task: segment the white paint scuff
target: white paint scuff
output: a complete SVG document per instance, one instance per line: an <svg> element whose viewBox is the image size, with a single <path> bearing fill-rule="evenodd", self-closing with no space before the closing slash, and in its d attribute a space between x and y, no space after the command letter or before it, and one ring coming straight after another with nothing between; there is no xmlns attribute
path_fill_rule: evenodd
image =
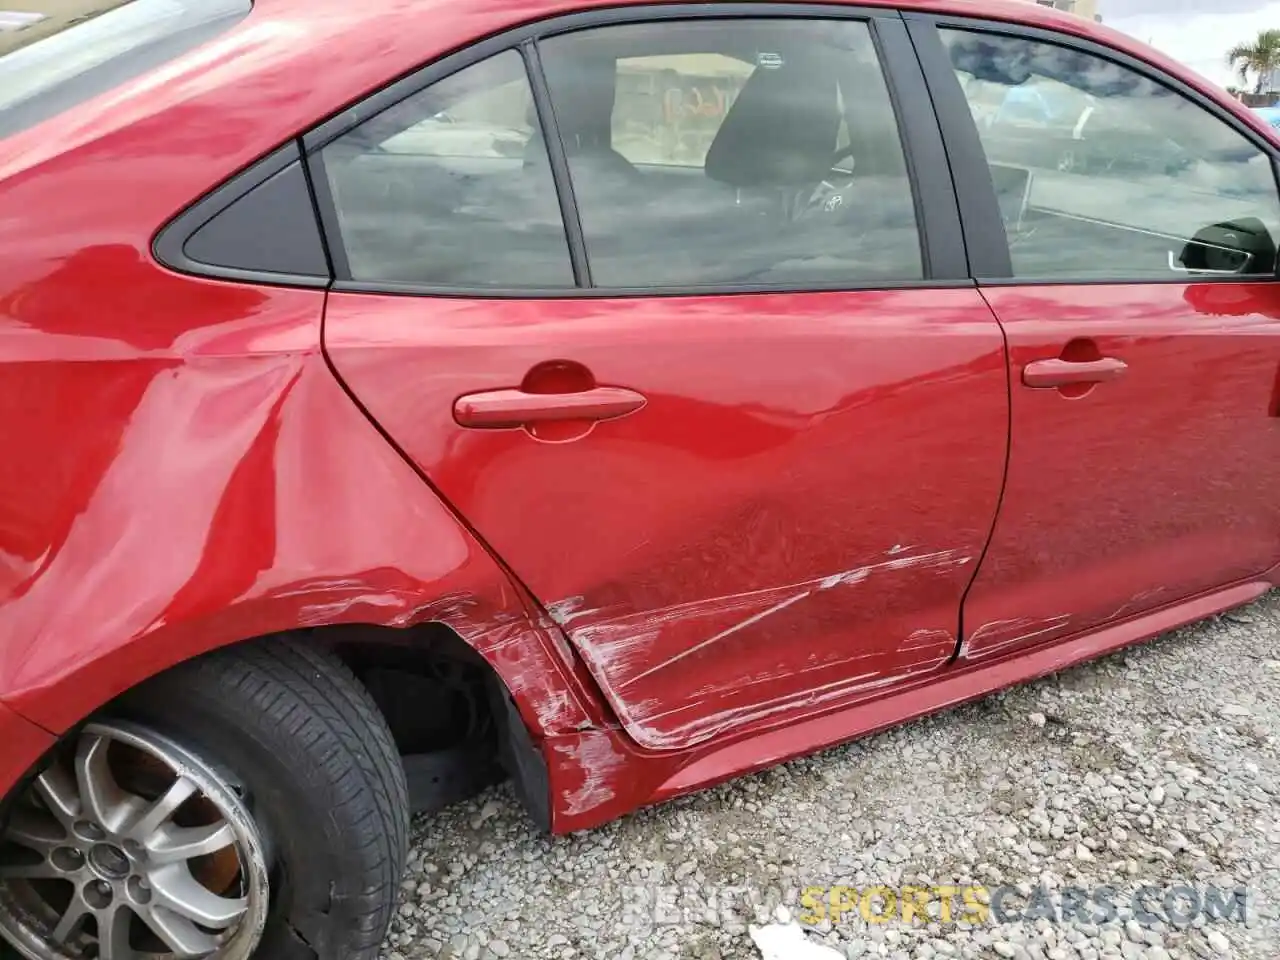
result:
<svg viewBox="0 0 1280 960"><path fill-rule="evenodd" d="M983 659L1011 646L1028 641L1037 636L1059 629L1067 624L1072 618L1072 614L1062 614L1046 618L1034 618L1026 617L995 621L981 625L963 642L960 651L960 659ZM976 651L971 650L973 643L1003 634L1007 635L1002 640L981 647Z"/></svg>
<svg viewBox="0 0 1280 960"><path fill-rule="evenodd" d="M570 814L581 814L613 799L615 795L611 784L613 778L625 764L625 758L614 749L609 735L598 731L582 732L577 742L570 744L555 743L553 749L576 762L583 775L582 785L563 796L566 812Z"/></svg>
<svg viewBox="0 0 1280 960"><path fill-rule="evenodd" d="M901 547L895 547L887 553L894 558L785 587L716 598L652 612L644 622L636 624L635 634L644 638L645 644L657 634L655 628L658 624L708 612L732 609L748 598L764 599L770 594L784 590L794 592L764 609L754 612L743 620L629 678L618 686L619 690L652 676L750 626L813 595L839 587L862 583L877 571L900 570L918 567L949 567L966 565L971 559L955 550L943 550L900 557ZM594 634L580 630L573 633L574 639L587 646L595 639ZM671 614L678 609L684 616L676 617ZM629 637L628 648L635 641Z"/></svg>
<svg viewBox="0 0 1280 960"><path fill-rule="evenodd" d="M974 557L960 549L923 550L913 545L894 544L875 562L809 580L640 611L588 606L586 596L570 596L548 605L549 615L566 633L606 691L610 704L628 731L647 748L662 749L702 742L738 723L761 719L801 707L816 707L909 681L942 665L950 656L951 632L937 629L916 629L899 650L918 653L919 659L891 675L866 671L764 703L751 703L693 719L666 730L659 729L656 722L687 710L693 705L686 702L662 711L659 698L628 695L639 684L671 669L689 658L807 599L831 590L863 584L878 574L912 569L932 570L942 574L970 564ZM653 646L668 625L736 613L742 618L660 661L652 658ZM737 685L769 682L775 676L737 678ZM875 656L868 654L849 657L848 662ZM828 669L834 664L821 664L811 669ZM715 690L703 690L700 695L714 695Z"/></svg>

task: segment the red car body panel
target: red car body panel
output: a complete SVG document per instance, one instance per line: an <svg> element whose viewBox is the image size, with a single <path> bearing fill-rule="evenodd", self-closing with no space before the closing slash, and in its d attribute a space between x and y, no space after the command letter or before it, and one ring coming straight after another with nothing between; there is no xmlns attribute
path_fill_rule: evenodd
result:
<svg viewBox="0 0 1280 960"><path fill-rule="evenodd" d="M1275 563L1280 542L1280 502L1272 482L1280 475L1280 420L1276 416L1280 345L1280 286L1272 281L1253 284L1157 284L986 287L984 292L1007 332L1013 376L1010 463L1001 511L988 552L965 603L966 656L973 659L1082 632L1238 580L1262 574ZM1128 367L1120 378L1088 388L1030 389L1017 376L1027 363L1059 356L1064 350L1121 359Z"/></svg>
<svg viewBox="0 0 1280 960"><path fill-rule="evenodd" d="M0 789L6 789L23 777L27 770L57 741L54 736L0 704L0 743L3 747L0 751Z"/></svg>
<svg viewBox="0 0 1280 960"><path fill-rule="evenodd" d="M1258 381L1274 354L1244 350L1275 330L1269 288L1121 287L985 291L1010 331L1015 363L1055 355L1070 338L1089 335L1171 366L1077 401L1013 391L1013 423L1029 417L1065 439L1015 438L1005 514L964 620L969 629L1024 615L1078 614L1069 630L1107 618L1076 603L1092 582L1071 559L1117 535L1106 527L1067 528L1097 511L1083 464L1115 449L1103 410L1127 424L1140 388L1146 450L1171 442L1186 488L1207 499L1202 457L1236 454L1215 476L1238 487L1253 527L1232 545L1208 526L1228 508L1196 502L1176 550L1213 550L1240 582L1195 596L1156 596L1157 610L1054 645L989 647L992 658L937 670L959 633L955 615L994 516L1007 432L979 438L1006 410L998 328L975 289L695 299L509 303L329 296L328 346L339 369L430 482L394 449L350 398L320 352L325 293L203 280L162 269L149 251L156 230L195 198L302 130L435 57L522 22L613 1L459 4L452 0L260 0L243 24L190 54L0 144L0 383L9 441L0 494L0 794L62 733L118 693L181 660L261 634L328 624L446 622L495 666L550 766L554 830L569 830L1038 675L1255 597L1276 575L1245 576L1277 560L1273 515L1249 469L1272 465L1275 440L1256 417ZM464 436L448 418L457 395L518 382L533 364L555 357L541 338L558 322L600 379L647 392L649 408L568 444L545 444L517 432ZM1108 29L1025 3L939 2L895 5L1027 23L1093 38L1176 75L1267 135L1263 121L1168 60ZM806 394L769 363L782 328L838 308L840 322L786 348L820 367L865 336L893 372ZM1115 555L1117 596L1156 576L1199 590L1190 557ZM633 617L664 620L644 644L653 675L622 658L602 657L609 627ZM915 503L929 490L939 498L919 517L856 513L867 492ZM1171 334L1193 327L1220 380L1193 378ZM684 334L688 366L659 357L660 341L634 338L641 327L670 339L691 311L706 325ZM1146 508L1142 551L1170 541L1136 493L1139 473L1124 473L1111 497ZM854 545L816 526L822 510L870 520ZM1024 443L1058 467L1039 472L1040 495L1069 513L1043 519ZM740 387L752 376L781 382L772 409L750 405ZM885 333L892 316L931 344L895 351ZM573 645L504 567L505 556L565 624ZM787 643L764 644L745 622L765 613ZM712 331L729 336L746 363L726 371ZM577 497L577 513L536 512L540 497ZM706 693L728 667L758 684ZM558 523L601 554L583 554L554 539ZM814 654L812 686L780 671ZM430 351L473 362L471 375L455 374ZM605 326L633 337L615 355L601 336ZM867 611L856 581L865 571L880 606ZM681 566L681 550L707 551L714 565ZM1064 538L1066 557L1044 562L1036 550ZM932 464L967 437L969 460ZM703 502L681 484L707 483L722 499ZM893 681L870 696L857 677L869 655L868 682ZM888 448L905 462L876 463L859 455ZM598 522L622 545L590 543ZM841 500L841 473L866 470ZM1220 433L1178 437L1184 423ZM1094 431L1066 419L1086 409ZM738 625L705 653L696 646ZM824 461L787 461L787 448ZM754 334L738 335L749 308Z"/></svg>
<svg viewBox="0 0 1280 960"><path fill-rule="evenodd" d="M333 293L326 313L325 344L336 370L369 411L563 626L634 740L654 749L683 748L764 716L792 717L870 696L943 667L955 651L960 603L994 521L1005 466L1008 394L1002 335L982 296L973 288L760 296L504 302ZM472 430L454 423L454 400L461 393L517 387L563 354L598 382L638 391L648 401L640 413L605 422L569 442L541 441L522 429Z"/></svg>

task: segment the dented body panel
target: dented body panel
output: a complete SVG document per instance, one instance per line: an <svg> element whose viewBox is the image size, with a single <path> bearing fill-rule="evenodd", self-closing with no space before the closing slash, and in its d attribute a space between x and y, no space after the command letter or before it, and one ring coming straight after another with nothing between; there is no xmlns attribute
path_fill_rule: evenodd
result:
<svg viewBox="0 0 1280 960"><path fill-rule="evenodd" d="M319 18L310 2L261 0L249 19L203 48L35 128L0 140L0 392L9 444L0 480L0 701L52 733L62 733L116 695L174 664L227 644L281 631L348 622L403 627L430 621L445 622L484 655L506 684L530 728L551 733L597 724L602 716L562 638L480 543L364 416L332 375L320 347L325 291L214 281L173 273L152 259L155 231L205 191L377 80L352 31L372 43L391 21L411 15L401 4L360 11L330 4ZM299 61L311 56L328 64L299 88ZM450 23L465 32L468 17Z"/></svg>
<svg viewBox="0 0 1280 960"><path fill-rule="evenodd" d="M49 730L62 732L113 696L184 659L245 638L320 625L355 623L405 628L431 621L447 624L486 658L505 681L527 723L552 733L593 723L561 646L502 570L365 419L335 381L317 350L317 315L285 317L257 356L251 343L241 356L128 363L123 368L138 378L123 410L92 402L90 394L101 387L101 366L51 361L41 369L41 385L21 376L0 376L0 393L19 385L39 398L42 388L86 409L81 426L110 440L111 454L95 464L22 463L25 472L45 471L44 486L3 489L5 503L25 510L24 543L11 536L9 577L0 609L0 687L8 704ZM60 492L68 512L45 512L37 495L67 477L75 484Z"/></svg>
<svg viewBox="0 0 1280 960"><path fill-rule="evenodd" d="M130 150L130 139L104 134L59 160L56 176L15 175L0 184L0 254L7 282L0 293L0 404L9 412L10 444L0 488L0 700L48 730L61 733L122 691L182 660L250 637L326 624L367 623L403 627L434 620L449 624L488 659L509 686L527 723L548 731L577 729L598 719L576 678L580 672L546 618L350 400L327 366L320 347L324 292L230 284L179 276L159 267L148 255L151 232L194 187L165 181L126 204L96 185ZM149 141L172 150L175 170L192 147L177 123ZM47 230L34 239L14 210L48 209ZM74 210L56 202L58 190L81 194ZM98 242L85 246L83 222L93 222Z"/></svg>
<svg viewBox="0 0 1280 960"><path fill-rule="evenodd" d="M1008 394L1001 332L980 294L972 289L506 303L334 293L327 304L324 344L338 374L370 413L556 618L634 741L652 749L685 748L762 717L784 718L863 697L942 668L955 651L961 601L995 518L1006 457ZM567 355L603 384L619 384L645 395L645 409L569 442L545 442L523 430L468 430L452 420L453 399L461 392L517 387L538 363Z"/></svg>

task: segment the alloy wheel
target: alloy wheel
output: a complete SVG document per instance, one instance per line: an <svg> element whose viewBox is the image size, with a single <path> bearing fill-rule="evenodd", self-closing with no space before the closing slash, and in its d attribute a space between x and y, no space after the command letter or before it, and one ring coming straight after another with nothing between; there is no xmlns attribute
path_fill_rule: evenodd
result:
<svg viewBox="0 0 1280 960"><path fill-rule="evenodd" d="M11 808L0 838L0 936L31 960L162 960L179 957L248 960L261 938L268 906L268 863L264 839L229 777L168 738L135 725L113 722L87 725L69 750L37 776Z"/></svg>

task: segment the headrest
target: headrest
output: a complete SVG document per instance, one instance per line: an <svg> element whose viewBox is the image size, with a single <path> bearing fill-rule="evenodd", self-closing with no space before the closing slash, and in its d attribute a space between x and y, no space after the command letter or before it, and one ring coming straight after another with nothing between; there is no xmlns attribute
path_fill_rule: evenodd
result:
<svg viewBox="0 0 1280 960"><path fill-rule="evenodd" d="M616 95L616 61L611 57L590 57L574 52L561 57L548 57L543 65L558 125L568 151L573 152L577 147L606 146L611 142L611 124Z"/></svg>
<svg viewBox="0 0 1280 960"><path fill-rule="evenodd" d="M760 64L748 79L727 114L708 151L704 167L708 177L735 187L796 186L819 182L828 171L835 148L841 119L837 94L836 72L820 58L806 58L791 62Z"/></svg>

